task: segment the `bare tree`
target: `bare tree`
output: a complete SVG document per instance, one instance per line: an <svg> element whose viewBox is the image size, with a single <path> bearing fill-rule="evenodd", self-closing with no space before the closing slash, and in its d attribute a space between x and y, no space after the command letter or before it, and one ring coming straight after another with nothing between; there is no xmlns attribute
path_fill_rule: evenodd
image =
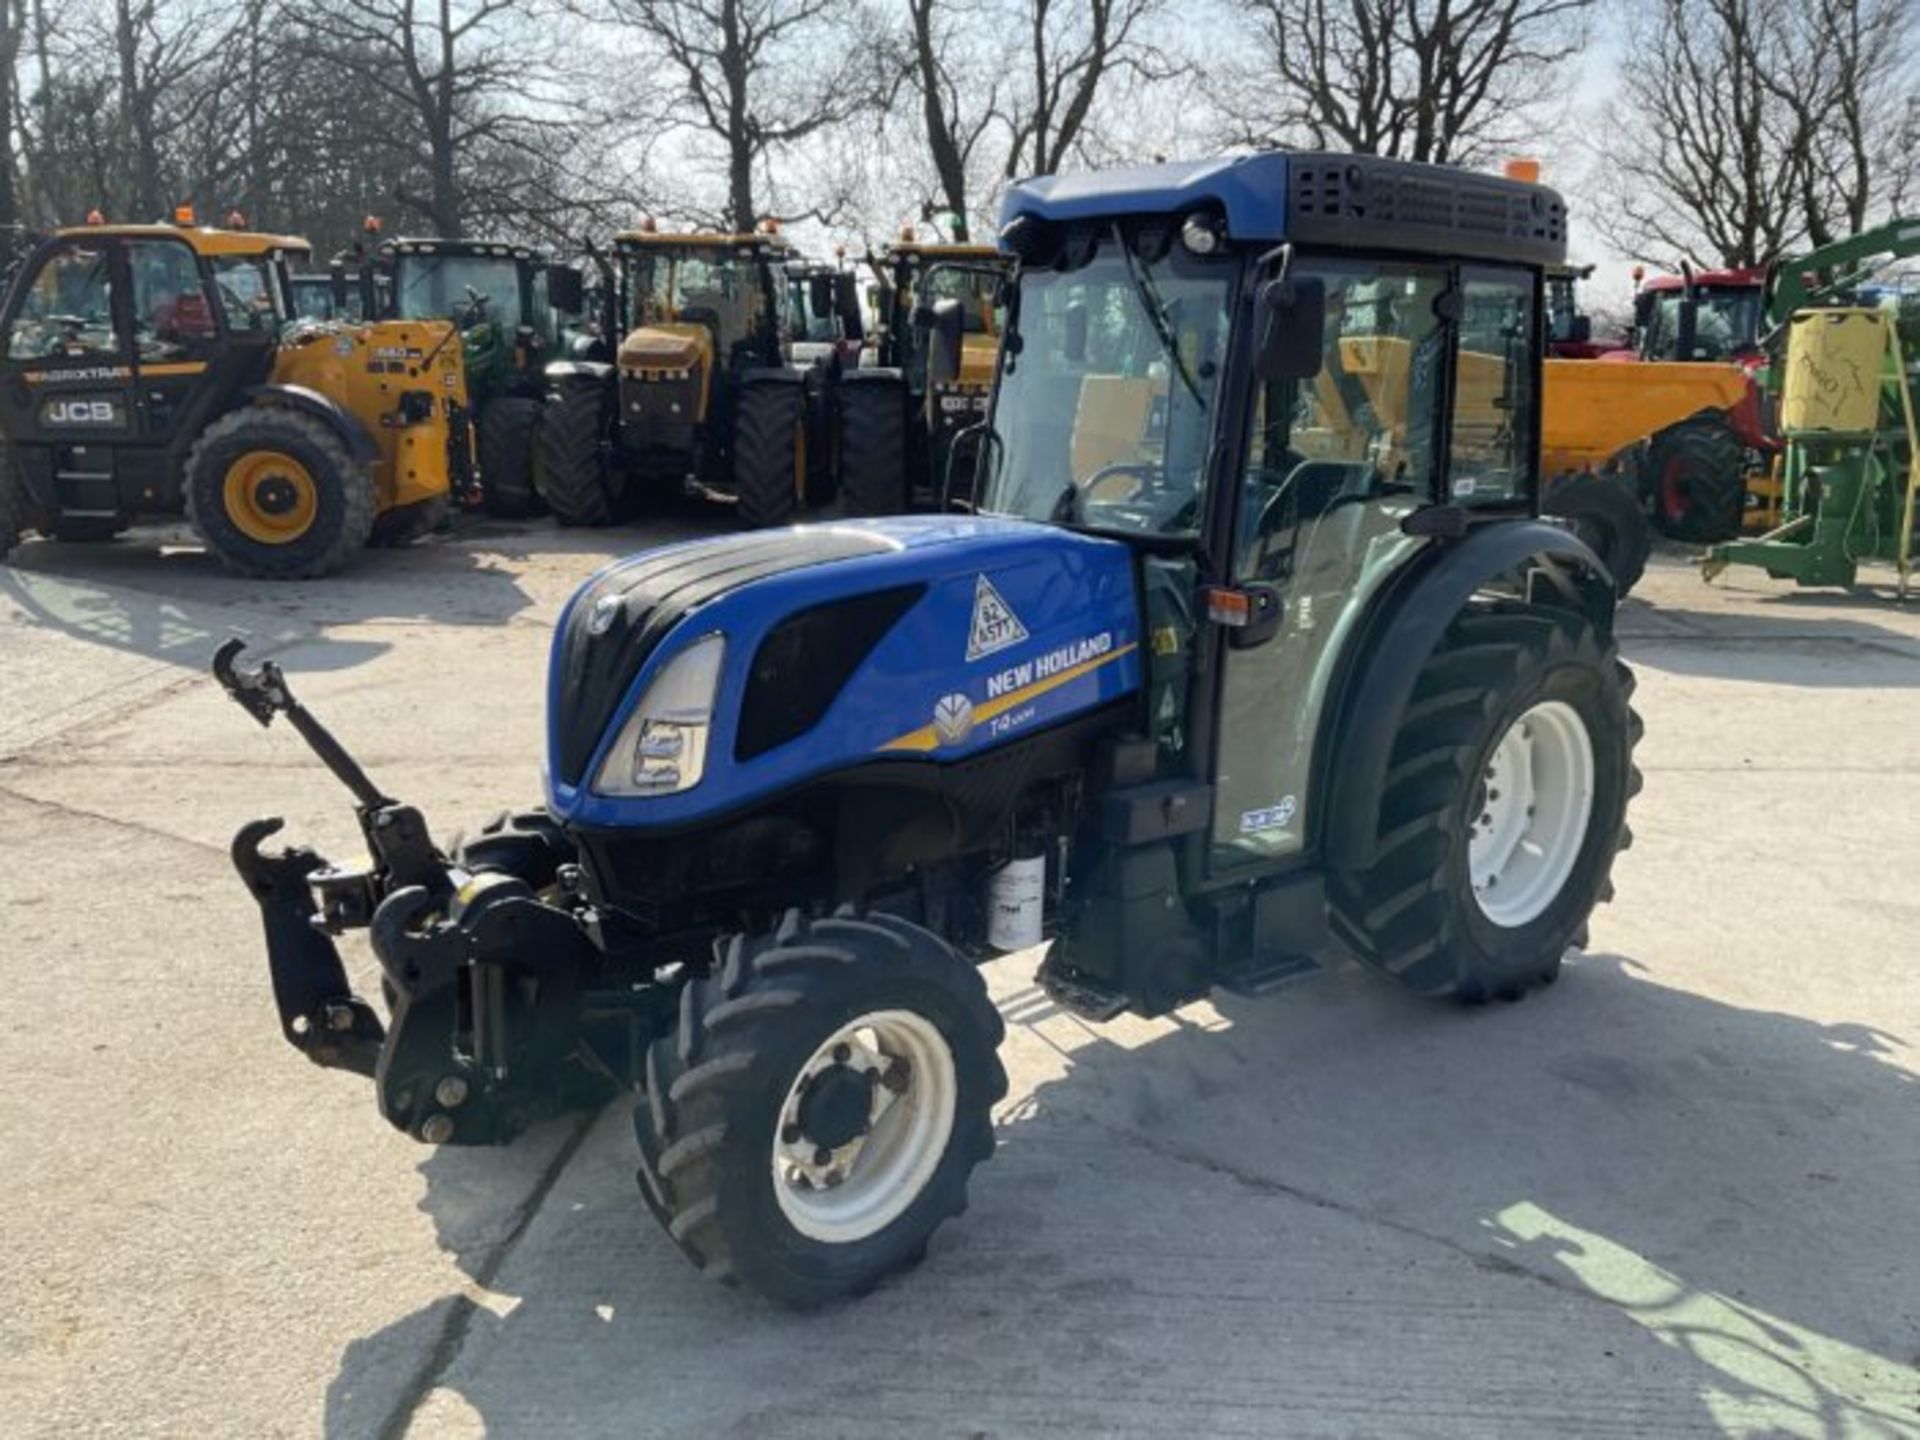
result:
<svg viewBox="0 0 1920 1440"><path fill-rule="evenodd" d="M1264 147L1299 143L1434 163L1472 163L1520 143L1536 126L1540 106L1568 62L1584 50L1591 0L1237 0L1252 29L1258 60L1231 70L1218 101L1227 118L1225 139Z"/></svg>
<svg viewBox="0 0 1920 1440"><path fill-rule="evenodd" d="M1760 266L1804 244L1820 244L1858 229L1904 193L1915 172L1911 149L1902 147L1917 70L1901 43L1912 22L1905 0L1641 0L1618 103L1608 109L1601 229L1622 249L1664 263L1677 255L1703 263Z"/></svg>
<svg viewBox="0 0 1920 1440"><path fill-rule="evenodd" d="M1098 100L1116 81L1131 79L1150 83L1172 79L1183 67L1151 39L1150 25L1163 9L1162 0L1022 0L1020 69L1025 86L1009 106L1010 143L1004 169L1006 178L1055 172L1068 166L1078 151Z"/></svg>
<svg viewBox="0 0 1920 1440"><path fill-rule="evenodd" d="M825 218L834 207L817 197L800 204L783 195L777 172L780 161L795 148L874 106L879 89L872 48L858 38L859 15L853 0L607 0L607 17L639 36L646 55L665 65L681 98L670 123L716 148L727 182L719 219L737 232L748 230L764 219Z"/></svg>
<svg viewBox="0 0 1920 1440"><path fill-rule="evenodd" d="M924 209L933 210L937 202L951 218L952 238L963 243L970 239L974 172L995 130L1004 127L1005 46L999 35L999 19L991 5L980 0L907 0L908 15L898 64L901 77L917 93L925 147L937 194L925 196Z"/></svg>

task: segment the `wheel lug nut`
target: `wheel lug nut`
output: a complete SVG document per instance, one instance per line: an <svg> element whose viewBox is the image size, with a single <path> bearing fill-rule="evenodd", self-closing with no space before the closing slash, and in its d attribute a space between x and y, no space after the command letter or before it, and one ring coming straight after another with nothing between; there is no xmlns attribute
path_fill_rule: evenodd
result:
<svg viewBox="0 0 1920 1440"><path fill-rule="evenodd" d="M814 1150L813 1163L817 1166L826 1166L832 1161L832 1151L822 1145Z"/></svg>

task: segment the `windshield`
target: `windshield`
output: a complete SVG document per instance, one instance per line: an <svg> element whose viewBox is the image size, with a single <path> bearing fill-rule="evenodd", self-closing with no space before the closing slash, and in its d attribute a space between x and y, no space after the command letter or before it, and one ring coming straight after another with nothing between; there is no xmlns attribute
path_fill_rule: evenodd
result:
<svg viewBox="0 0 1920 1440"><path fill-rule="evenodd" d="M1205 465L1239 264L1236 258L1200 259L1177 245L1152 259L1108 233L1078 269L1023 272L1013 330L1003 349L1002 374L987 444L981 509L1098 530L1176 538L1194 536L1201 522Z"/></svg>
<svg viewBox="0 0 1920 1440"><path fill-rule="evenodd" d="M1648 320L1646 354L1653 359L1725 360L1756 348L1762 307L1762 294L1756 286L1725 289L1698 288L1693 355L1679 356L1679 317L1684 291L1659 291Z"/></svg>
<svg viewBox="0 0 1920 1440"><path fill-rule="evenodd" d="M629 284L635 308L634 324L643 325L678 322L711 324L722 337L737 338L747 333L757 312L756 295L759 271L750 248L741 254L708 252L695 254L654 251L629 256Z"/></svg>
<svg viewBox="0 0 1920 1440"><path fill-rule="evenodd" d="M833 342L841 338L839 317L830 306L824 316L815 312L812 305L812 277L804 273L788 275L788 320L793 339L804 342Z"/></svg>
<svg viewBox="0 0 1920 1440"><path fill-rule="evenodd" d="M466 329L485 321L513 330L526 322L522 313L518 264L510 257L407 254L397 258L395 272L395 315L402 319L451 319Z"/></svg>

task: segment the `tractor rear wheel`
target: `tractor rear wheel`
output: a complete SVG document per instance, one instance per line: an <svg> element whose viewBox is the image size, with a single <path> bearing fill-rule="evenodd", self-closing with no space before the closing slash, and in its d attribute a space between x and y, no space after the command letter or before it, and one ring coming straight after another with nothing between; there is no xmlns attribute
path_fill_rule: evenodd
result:
<svg viewBox="0 0 1920 1440"><path fill-rule="evenodd" d="M1646 472L1652 493L1654 526L1670 538L1699 543L1714 543L1738 536L1744 515L1746 450L1737 436L1717 419L1694 419L1669 428L1654 439L1646 456Z"/></svg>
<svg viewBox="0 0 1920 1440"><path fill-rule="evenodd" d="M1642 725L1629 704L1634 681L1612 641L1584 617L1564 611L1515 605L1462 613L1422 667L1394 741L1370 865L1330 877L1334 924L1361 959L1422 994L1471 1002L1517 998L1557 977L1563 951L1580 942L1593 906L1612 897L1611 866L1631 839L1624 813L1641 780L1632 758Z"/></svg>
<svg viewBox="0 0 1920 1440"><path fill-rule="evenodd" d="M542 410L541 401L525 396L504 396L482 407L476 429L482 495L487 512L498 517L516 518L537 514L542 506L534 482L534 452Z"/></svg>
<svg viewBox="0 0 1920 1440"><path fill-rule="evenodd" d="M27 527L27 499L22 482L10 454L0 451L0 562L4 562L22 538L23 532Z"/></svg>
<svg viewBox="0 0 1920 1440"><path fill-rule="evenodd" d="M370 470L353 459L340 437L322 420L297 410L251 405L212 422L193 445L186 462L185 489L188 518L203 542L229 569L256 579L303 579L328 575L365 547L373 531L375 498Z"/></svg>
<svg viewBox="0 0 1920 1440"><path fill-rule="evenodd" d="M904 383L892 377L864 380L849 376L838 388L840 438L839 455L839 488L845 510L852 515L891 515L904 510L907 501L906 462L907 428Z"/></svg>
<svg viewBox="0 0 1920 1440"><path fill-rule="evenodd" d="M735 404L732 454L734 487L740 521L751 528L762 528L791 523L798 508L805 477L804 387L793 383L745 383L739 390Z"/></svg>
<svg viewBox="0 0 1920 1440"><path fill-rule="evenodd" d="M1615 473L1580 471L1562 475L1550 481L1540 502L1543 514L1564 519L1606 566L1619 596L1625 597L1643 576L1651 549L1651 530L1645 514L1629 482Z"/></svg>
<svg viewBox="0 0 1920 1440"><path fill-rule="evenodd" d="M1005 1028L977 971L934 934L894 917L841 915L810 921L791 911L774 935L726 941L710 974L686 982L675 1030L648 1049L634 1124L641 1154L639 1183L649 1208L682 1250L704 1272L802 1308L866 1290L922 1258L932 1230L964 1210L969 1173L995 1149L991 1107L1006 1094L1007 1080L996 1053Z"/></svg>
<svg viewBox="0 0 1920 1440"><path fill-rule="evenodd" d="M613 521L616 492L602 451L609 386L597 380L563 385L544 405L535 434L534 462L538 491L561 524L569 526L603 526Z"/></svg>

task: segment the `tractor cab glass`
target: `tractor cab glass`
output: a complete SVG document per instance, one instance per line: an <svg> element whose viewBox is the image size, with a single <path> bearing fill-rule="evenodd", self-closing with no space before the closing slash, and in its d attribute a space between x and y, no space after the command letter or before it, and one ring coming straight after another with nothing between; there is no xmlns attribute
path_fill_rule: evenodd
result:
<svg viewBox="0 0 1920 1440"><path fill-rule="evenodd" d="M236 334L276 333L283 322L290 318L273 263L265 256L224 255L211 259L215 289L228 330Z"/></svg>
<svg viewBox="0 0 1920 1440"><path fill-rule="evenodd" d="M107 246L75 243L60 246L46 256L36 274L25 284L24 297L6 335L7 356L14 361L48 359L120 359L126 349L115 319L110 254Z"/></svg>
<svg viewBox="0 0 1920 1440"><path fill-rule="evenodd" d="M984 460L983 510L1126 536L1193 538L1201 526L1209 436L1215 420L1240 263L1231 257L1202 257L1169 240L1164 226L1131 235L1114 225L1054 267L1023 270L1015 314L1002 347L1001 379Z"/></svg>
<svg viewBox="0 0 1920 1440"><path fill-rule="evenodd" d="M928 372L925 332L910 320L916 311L945 301L954 303L958 309L963 350L985 345L987 355L1002 327L1002 278L997 269L982 268L978 262L943 262L937 258L916 257L916 263L902 268L902 281L893 303L902 328L902 361L911 391L917 395L925 392Z"/></svg>
<svg viewBox="0 0 1920 1440"><path fill-rule="evenodd" d="M786 318L792 339L798 342L832 343L842 339L843 323L830 294L824 297L819 294L822 280L831 287L834 278L830 272L790 271L786 275ZM815 303L823 297L827 302L823 307Z"/></svg>
<svg viewBox="0 0 1920 1440"><path fill-rule="evenodd" d="M393 274L393 314L402 319L450 318L466 330L485 322L511 330L524 324L519 266L511 255L477 255L404 252L396 256Z"/></svg>
<svg viewBox="0 0 1920 1440"><path fill-rule="evenodd" d="M714 246L689 249L649 246L628 254L628 290L633 299L635 325L641 326L674 323L703 323L713 328L718 336L731 342L747 335L763 313L764 297L760 261L753 246Z"/></svg>
<svg viewBox="0 0 1920 1440"><path fill-rule="evenodd" d="M134 239L125 244L132 285L134 332L138 357L144 362L165 362L201 356L219 336L219 326L197 256L185 243L172 239Z"/></svg>
<svg viewBox="0 0 1920 1440"><path fill-rule="evenodd" d="M1681 314L1686 292L1676 289L1653 292L1644 310L1643 351L1649 359L1682 360L1728 360L1756 350L1763 311L1763 296L1760 287L1698 287L1694 288L1695 310L1692 354L1681 355Z"/></svg>

